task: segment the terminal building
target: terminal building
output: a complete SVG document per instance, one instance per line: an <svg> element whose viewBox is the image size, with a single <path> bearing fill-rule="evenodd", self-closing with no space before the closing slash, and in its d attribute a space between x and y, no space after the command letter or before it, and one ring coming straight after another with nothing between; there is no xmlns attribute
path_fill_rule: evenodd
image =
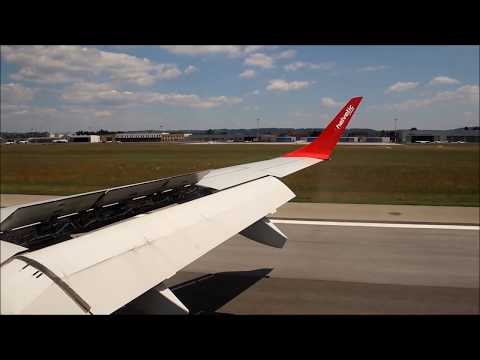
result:
<svg viewBox="0 0 480 360"><path fill-rule="evenodd" d="M275 138L276 143L277 142L296 142L297 138L294 136L279 136Z"/></svg>
<svg viewBox="0 0 480 360"><path fill-rule="evenodd" d="M339 139L339 143L390 143L390 138L388 137L379 137L357 136L349 136L347 137L342 137ZM307 138L302 138L302 140L309 142L315 141L314 140L318 137L305 137Z"/></svg>
<svg viewBox="0 0 480 360"><path fill-rule="evenodd" d="M69 135L68 138L68 142L77 143L99 143L100 141L100 136L98 135Z"/></svg>
<svg viewBox="0 0 480 360"><path fill-rule="evenodd" d="M341 137L339 140L340 143L358 143L359 141L359 137L351 136L353 137Z"/></svg>
<svg viewBox="0 0 480 360"><path fill-rule="evenodd" d="M184 142L186 137L187 137L191 134L186 134L180 133L174 134L163 132L161 133L121 133L115 135L115 141L123 143L138 143L142 142L171 143Z"/></svg>
<svg viewBox="0 0 480 360"><path fill-rule="evenodd" d="M447 130L420 130L416 129L404 130L399 130L398 133L399 141L402 143L431 142L451 142L480 143L480 128L478 127L470 128L466 127L462 128Z"/></svg>
<svg viewBox="0 0 480 360"><path fill-rule="evenodd" d="M193 134L184 140L192 143L201 142L257 142L257 136L252 134L229 134ZM260 134L258 141L261 142L275 142L278 137L274 135L268 134Z"/></svg>

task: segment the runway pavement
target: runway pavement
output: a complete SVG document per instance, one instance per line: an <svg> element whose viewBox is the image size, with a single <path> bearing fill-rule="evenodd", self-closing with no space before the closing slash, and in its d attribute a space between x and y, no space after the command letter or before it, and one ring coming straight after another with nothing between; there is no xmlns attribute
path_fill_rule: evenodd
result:
<svg viewBox="0 0 480 360"><path fill-rule="evenodd" d="M343 204L300 204L290 203L281 208L274 216L278 227L290 238L284 249L270 248L237 235L185 268L166 282L176 295L193 313L254 314L480 314L479 283L479 247L478 208L461 208ZM299 221L285 220L290 218L308 219ZM1 204L5 207L5 195Z"/></svg>
<svg viewBox="0 0 480 360"><path fill-rule="evenodd" d="M349 204L329 203L303 203L289 202L278 209L276 213L272 215L273 218L286 219L290 219L294 218L307 220L311 219L315 220L320 219L324 220L349 221L398 222L421 223L465 224L480 224L480 212L478 207L443 206L396 205Z"/></svg>
<svg viewBox="0 0 480 360"><path fill-rule="evenodd" d="M277 225L290 237L285 249L273 249L237 236L231 239L190 265L168 281L176 294L175 285L209 274L218 274L222 277L230 276L230 283L223 281L222 289L201 282L214 280L200 280L191 290L197 297L192 297L185 288L192 285L186 284L178 294L182 301L182 294L187 303L199 312L206 312L195 301L207 304L210 297L216 298L222 292L237 294L231 299L226 295L225 303L218 307L214 312L237 314L461 314L479 313L479 232L475 230L410 229L295 225ZM229 286L235 287L236 282L244 283L249 277L257 279L239 294L233 289L223 289ZM262 269L269 269L268 277L258 276ZM214 303L223 303L215 299Z"/></svg>

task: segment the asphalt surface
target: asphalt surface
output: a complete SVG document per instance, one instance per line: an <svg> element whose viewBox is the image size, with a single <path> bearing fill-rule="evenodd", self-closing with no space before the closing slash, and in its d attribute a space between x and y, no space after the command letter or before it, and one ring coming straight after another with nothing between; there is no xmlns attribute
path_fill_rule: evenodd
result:
<svg viewBox="0 0 480 360"><path fill-rule="evenodd" d="M282 219L282 218L315 219L346 221L403 222L418 223L465 224L480 224L480 208L476 207L444 206L395 205L350 204L328 203L301 203L289 202L278 209L271 217Z"/></svg>
<svg viewBox="0 0 480 360"><path fill-rule="evenodd" d="M278 225L290 239L284 249L272 249L237 235L187 267L168 281L173 291L181 301L195 313L258 314L479 314L479 232L474 230L430 230L327 226Z"/></svg>
<svg viewBox="0 0 480 360"><path fill-rule="evenodd" d="M388 227L388 223L399 218L399 223L412 222L462 224L478 224L478 208L462 208L340 204L287 204L275 214L275 218L331 219L340 221L336 226L295 224L276 224L290 239L283 249L270 248L237 235L188 266L166 282L173 292L194 314L452 314L480 314L479 283L479 229L428 229ZM341 221L376 221L386 223L387 227L343 226ZM41 199L28 197L28 202ZM2 195L2 206L7 205Z"/></svg>

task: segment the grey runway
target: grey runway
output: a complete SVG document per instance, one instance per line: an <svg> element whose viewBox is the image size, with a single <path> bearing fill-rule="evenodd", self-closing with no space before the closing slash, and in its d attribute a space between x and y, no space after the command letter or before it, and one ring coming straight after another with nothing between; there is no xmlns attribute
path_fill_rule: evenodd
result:
<svg viewBox="0 0 480 360"><path fill-rule="evenodd" d="M479 234L478 228L479 208L457 207L391 205L287 203L274 214L278 227L290 238L284 249L275 249L254 242L237 235L193 263L166 282L178 297L194 313L262 314L480 314L479 293ZM51 196L1 194L2 207L47 199ZM377 227L342 223L346 222L377 222ZM293 218L308 220L287 224L277 223ZM325 220L336 222L336 226L327 226ZM322 225L307 225L308 221L322 223ZM137 307L135 313L143 311Z"/></svg>
<svg viewBox="0 0 480 360"><path fill-rule="evenodd" d="M414 229L295 225L277 224L290 239L284 249L272 249L239 236L234 237L187 267L168 281L173 290L186 305L191 307L193 312L215 312L235 314L468 314L479 313L479 232L474 230ZM211 304L217 304L217 308L212 308Z"/></svg>

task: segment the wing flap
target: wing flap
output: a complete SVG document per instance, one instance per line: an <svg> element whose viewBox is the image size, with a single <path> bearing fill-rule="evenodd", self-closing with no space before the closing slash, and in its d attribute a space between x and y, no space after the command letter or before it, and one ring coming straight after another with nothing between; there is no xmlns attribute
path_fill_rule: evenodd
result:
<svg viewBox="0 0 480 360"><path fill-rule="evenodd" d="M22 255L40 263L54 273L88 304L92 314L109 314L173 275L184 267L268 214L275 212L277 208L292 199L294 195L283 183L273 177L266 177L169 208L162 209L112 225L70 240ZM49 308L45 307L44 311L48 314Z"/></svg>

